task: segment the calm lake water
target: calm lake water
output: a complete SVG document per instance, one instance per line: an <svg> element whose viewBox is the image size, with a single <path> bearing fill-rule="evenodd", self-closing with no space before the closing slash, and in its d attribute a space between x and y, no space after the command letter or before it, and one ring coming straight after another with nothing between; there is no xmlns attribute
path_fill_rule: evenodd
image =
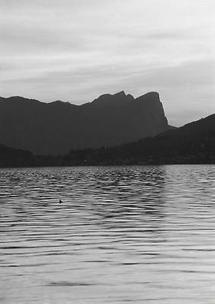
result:
<svg viewBox="0 0 215 304"><path fill-rule="evenodd" d="M89 304L117 303L196 304L200 303L204 304L215 303L215 166L200 166L114 167L0 169L0 304L61 303ZM64 202L59 204L59 198Z"/></svg>

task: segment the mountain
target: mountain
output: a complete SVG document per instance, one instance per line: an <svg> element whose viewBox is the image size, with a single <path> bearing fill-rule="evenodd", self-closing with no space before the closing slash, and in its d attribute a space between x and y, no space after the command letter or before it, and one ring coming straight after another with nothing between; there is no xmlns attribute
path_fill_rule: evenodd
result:
<svg viewBox="0 0 215 304"><path fill-rule="evenodd" d="M104 146L112 146L135 141L148 136L154 136L168 129L168 123L164 113L163 107L160 101L159 94L155 92L151 92L135 99L132 95L120 92L114 95L108 94L103 95L91 102L79 106L60 101L45 103L32 99L28 99L21 97L0 98L0 143L16 148L21 149L28 150L36 154L52 155L65 154L72 149L98 148Z"/></svg>
<svg viewBox="0 0 215 304"><path fill-rule="evenodd" d="M214 114L205 118L188 124L180 128L172 129L152 138L147 138L133 143L111 148L91 149L80 151L71 151L69 155L65 158L67 162L71 164L100 165L137 164L177 164L207 163L211 163L215 164L215 114Z"/></svg>
<svg viewBox="0 0 215 304"><path fill-rule="evenodd" d="M0 167L17 167L30 166L35 164L35 158L31 152L18 149L14 149L1 144L0 145Z"/></svg>
<svg viewBox="0 0 215 304"><path fill-rule="evenodd" d="M30 152L11 148L0 144L0 167L49 166L87 165L135 165L144 164L149 165L153 164L157 165L162 164L208 164L215 163L215 114L205 118L188 124L180 128L171 129L163 133L152 138L146 138L135 142L114 147L94 149L74 150L63 156L34 155Z"/></svg>

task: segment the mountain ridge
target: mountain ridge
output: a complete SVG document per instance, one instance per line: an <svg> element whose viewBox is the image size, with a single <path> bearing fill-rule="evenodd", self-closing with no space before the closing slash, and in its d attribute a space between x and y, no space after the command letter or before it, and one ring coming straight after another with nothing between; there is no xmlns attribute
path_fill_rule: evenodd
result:
<svg viewBox="0 0 215 304"><path fill-rule="evenodd" d="M140 165L179 164L215 164L215 113L204 118L189 123L179 128L172 129L153 137L140 140L136 142L118 146L117 147L103 148L95 150L71 151L66 160L71 164L88 165Z"/></svg>
<svg viewBox="0 0 215 304"><path fill-rule="evenodd" d="M142 139L135 142L114 147L94 149L87 149L75 151L73 150L63 156L54 156L34 155L30 152L16 149L0 144L0 167L35 166L61 166L112 165L153 165L176 164L215 164L215 113L202 119L191 122L181 127L167 131L154 137Z"/></svg>
<svg viewBox="0 0 215 304"><path fill-rule="evenodd" d="M115 94L105 94L100 96L91 102L80 105L76 105L68 102L56 101L49 103L44 103L35 99L29 99L18 96L14 96L7 98L0 97L0 143L19 149L28 150L36 154L45 154L62 155L67 153L72 149L96 148L131 142L149 136L154 136L168 129L168 122L158 93L154 92L150 92L139 97L135 98L131 95L122 91Z"/></svg>
<svg viewBox="0 0 215 304"><path fill-rule="evenodd" d="M90 102L86 102L81 104L75 104L69 101L58 100L54 100L49 102L44 102L37 99L25 97L17 95L6 97L0 96L0 102L25 102L31 102L46 105L55 104L53 103L62 104L66 104L77 107L82 107L86 105L93 104L97 104L98 102L102 102L102 100L106 97L115 98L115 101L118 97L121 98L129 98L126 100L133 101L144 101L149 98L150 98L151 101L155 100L160 101L159 93L155 91L151 91L141 95L135 98L134 96L130 94L126 94L125 91L119 91L119 92L112 94L109 93L103 94L98 97L94 99Z"/></svg>

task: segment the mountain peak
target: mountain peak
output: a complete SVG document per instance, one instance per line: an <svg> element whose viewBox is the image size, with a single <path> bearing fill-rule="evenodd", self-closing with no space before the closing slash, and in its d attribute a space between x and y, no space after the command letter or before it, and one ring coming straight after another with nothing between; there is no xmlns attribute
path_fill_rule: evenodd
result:
<svg viewBox="0 0 215 304"><path fill-rule="evenodd" d="M135 99L134 98L132 95L128 94L127 96L126 93L124 91L120 91L120 92L113 94L105 94L100 96L92 102L93 104L108 105L122 105Z"/></svg>
<svg viewBox="0 0 215 304"><path fill-rule="evenodd" d="M159 95L155 92L151 92L140 97L140 103L132 96L123 91L113 94L106 94L99 97L92 102L81 105L74 105L60 101L56 101L51 103L45 103L34 100L17 97L5 98L0 104L0 133L1 143L10 146L31 151L37 154L64 154L73 149L78 149L113 146L141 139L142 138L156 135L168 129L168 125L162 105L159 101Z"/></svg>
<svg viewBox="0 0 215 304"><path fill-rule="evenodd" d="M124 91L120 91L120 92L114 94L114 96L118 97L116 96L121 97L119 96L123 97L121 96L126 96L126 95Z"/></svg>
<svg viewBox="0 0 215 304"><path fill-rule="evenodd" d="M60 105L58 106L64 105L62 106L67 105L73 105L68 102L66 102L59 100L55 100L57 101L53 101L48 104L53 105Z"/></svg>
<svg viewBox="0 0 215 304"><path fill-rule="evenodd" d="M156 102L160 102L160 100L159 93L154 91L150 92L149 92L143 95L140 96L135 100L139 101Z"/></svg>

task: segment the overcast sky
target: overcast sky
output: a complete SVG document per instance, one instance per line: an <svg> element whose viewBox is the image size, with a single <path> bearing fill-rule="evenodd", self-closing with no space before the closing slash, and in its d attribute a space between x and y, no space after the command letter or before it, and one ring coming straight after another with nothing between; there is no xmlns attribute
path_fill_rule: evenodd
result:
<svg viewBox="0 0 215 304"><path fill-rule="evenodd" d="M6 97L14 95L19 95L47 102L59 99L77 104L81 104L92 100L104 93L114 93L123 90L136 96L141 95L149 91L159 91L169 122L174 125L181 125L192 120L200 118L215 112L215 0L39 0L0 0L0 96Z"/></svg>

